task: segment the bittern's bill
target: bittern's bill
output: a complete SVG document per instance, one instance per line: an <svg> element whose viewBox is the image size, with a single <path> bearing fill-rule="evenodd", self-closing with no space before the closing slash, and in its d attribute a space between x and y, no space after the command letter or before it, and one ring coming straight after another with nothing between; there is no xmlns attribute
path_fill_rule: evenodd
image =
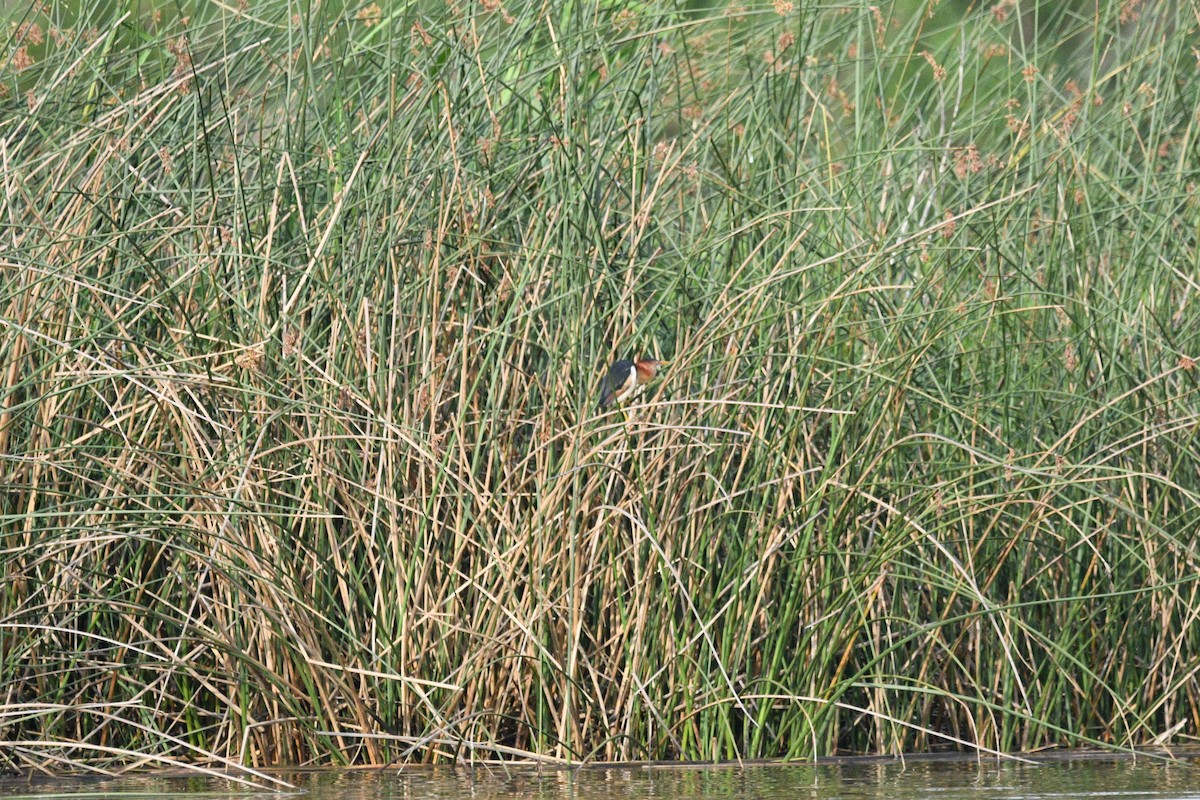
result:
<svg viewBox="0 0 1200 800"><path fill-rule="evenodd" d="M619 403L634 396L650 381L655 377L658 368L668 362L654 359L627 360L623 359L616 362L611 366L602 384L599 402L599 407L603 409L615 403Z"/></svg>

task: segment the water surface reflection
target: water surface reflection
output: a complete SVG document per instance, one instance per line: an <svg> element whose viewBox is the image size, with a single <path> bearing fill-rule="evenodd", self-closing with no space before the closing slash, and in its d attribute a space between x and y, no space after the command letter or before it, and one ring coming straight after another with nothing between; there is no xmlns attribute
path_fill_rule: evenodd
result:
<svg viewBox="0 0 1200 800"><path fill-rule="evenodd" d="M304 791L306 800L654 800L761 800L908 799L1033 800L1037 798L1117 798L1121 800L1200 798L1200 771L1194 761L1102 760L1089 758L1032 764L962 761L921 761L737 767L628 767L569 770L493 766L390 769L385 771L321 771L279 774ZM129 778L26 782L7 780L0 783L0 800L53 797L59 800L140 800L271 797L281 795L238 788L213 780L197 778L133 777Z"/></svg>

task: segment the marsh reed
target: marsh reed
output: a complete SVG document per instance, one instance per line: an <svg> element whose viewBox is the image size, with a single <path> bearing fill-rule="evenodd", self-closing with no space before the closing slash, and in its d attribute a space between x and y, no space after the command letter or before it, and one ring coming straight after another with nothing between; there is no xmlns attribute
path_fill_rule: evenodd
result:
<svg viewBox="0 0 1200 800"><path fill-rule="evenodd" d="M469 760L733 759L960 748L993 752L1088 744L1122 748L1194 742L1200 725L1198 338L1198 24L1189 4L905 5L760 3L687 14L665 4L465 2L433 7L268 2L154 11L46 3L12 19L0 69L0 771L177 763L247 766ZM599 414L594 391L610 360L645 354L672 362L636 404Z"/></svg>

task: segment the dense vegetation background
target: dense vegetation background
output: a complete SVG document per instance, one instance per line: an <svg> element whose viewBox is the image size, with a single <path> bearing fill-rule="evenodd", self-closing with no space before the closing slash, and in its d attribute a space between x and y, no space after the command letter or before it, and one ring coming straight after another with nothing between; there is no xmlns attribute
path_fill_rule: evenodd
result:
<svg viewBox="0 0 1200 800"><path fill-rule="evenodd" d="M1097 743L1119 748L1192 742L1200 731L1200 450L1198 443L1200 25L1194 3L665 3L481 1L441 3L230 2L175 5L16 3L0 54L0 769L221 760L249 765L539 757L552 760L790 757L951 747L1006 751ZM662 379L634 405L599 414L594 391L608 362L641 353L672 360Z"/></svg>

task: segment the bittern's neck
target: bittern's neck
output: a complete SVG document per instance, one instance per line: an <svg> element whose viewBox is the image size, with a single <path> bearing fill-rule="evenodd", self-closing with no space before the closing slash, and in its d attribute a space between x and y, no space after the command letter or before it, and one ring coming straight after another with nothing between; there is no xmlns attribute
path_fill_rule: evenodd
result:
<svg viewBox="0 0 1200 800"><path fill-rule="evenodd" d="M638 361L634 364L640 378L647 380L654 378L657 370L658 362L652 361Z"/></svg>

